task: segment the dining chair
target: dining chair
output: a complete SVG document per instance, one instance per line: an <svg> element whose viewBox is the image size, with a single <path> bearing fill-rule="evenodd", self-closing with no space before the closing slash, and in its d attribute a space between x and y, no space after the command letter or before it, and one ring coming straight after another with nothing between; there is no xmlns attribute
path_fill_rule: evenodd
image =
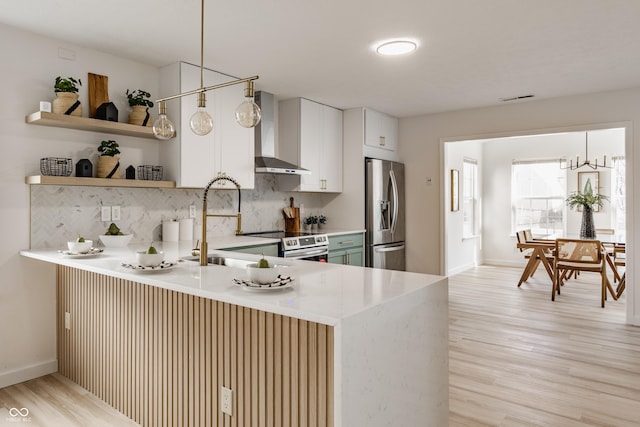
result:
<svg viewBox="0 0 640 427"><path fill-rule="evenodd" d="M527 230L521 230L516 232L517 246L520 252L524 253L524 256L528 261L525 267L518 283L518 287L534 275L540 265L543 264L547 273L553 282L553 255L549 245L553 243L553 241L527 241L526 236Z"/></svg>
<svg viewBox="0 0 640 427"><path fill-rule="evenodd" d="M613 253L614 265L620 278L619 282L616 289L616 295L619 299L626 287L626 248L625 244L615 244ZM625 270L621 275L620 270Z"/></svg>
<svg viewBox="0 0 640 427"><path fill-rule="evenodd" d="M520 281L518 285L519 286L530 277L533 277L535 272L540 264L540 260L536 259L534 263L528 262L522 275ZM521 244L526 243L527 239L526 238L525 230L521 230L516 232L517 243ZM524 259L530 259L532 255L533 249L526 249L526 250L519 246L519 251L524 254Z"/></svg>
<svg viewBox="0 0 640 427"><path fill-rule="evenodd" d="M567 239L556 239L556 246L554 262L554 280L552 292L552 301L555 301L556 294L560 295L560 288L562 284L564 275L568 271L574 271L595 272L600 274L601 278L601 306L604 307L608 289L613 299L617 301L617 294L611 286L606 274L606 265L601 242L597 240Z"/></svg>

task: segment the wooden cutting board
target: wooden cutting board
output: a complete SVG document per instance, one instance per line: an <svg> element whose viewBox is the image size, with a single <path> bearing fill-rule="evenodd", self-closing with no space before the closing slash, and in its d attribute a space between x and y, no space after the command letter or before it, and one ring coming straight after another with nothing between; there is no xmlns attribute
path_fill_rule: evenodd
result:
<svg viewBox="0 0 640 427"><path fill-rule="evenodd" d="M96 110L101 104L109 102L108 89L108 76L100 75L92 73L88 73L88 86L89 108L89 118L95 118Z"/></svg>

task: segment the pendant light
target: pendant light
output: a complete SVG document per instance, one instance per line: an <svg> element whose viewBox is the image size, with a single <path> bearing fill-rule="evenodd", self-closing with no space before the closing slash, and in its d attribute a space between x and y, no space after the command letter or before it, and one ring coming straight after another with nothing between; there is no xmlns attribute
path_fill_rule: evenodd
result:
<svg viewBox="0 0 640 427"><path fill-rule="evenodd" d="M248 128L255 127L261 120L261 109L254 101L254 83L259 77L255 76L206 87L204 85L204 13L204 0L201 0L201 23L200 58L200 88L194 90L163 98L157 100L159 108L159 115L153 126L153 132L156 138L164 140L172 138L175 134L175 126L168 118L166 114L166 101L194 94L198 94L196 111L191 117L189 122L191 130L197 135L201 136L209 134L213 129L213 119L206 109L206 92L236 84L245 83L245 100L236 108L236 121L242 126Z"/></svg>
<svg viewBox="0 0 640 427"><path fill-rule="evenodd" d="M247 81L245 88L245 100L237 108L235 114L237 122L242 126L246 128L254 127L261 121L261 111L259 106L254 101L254 81Z"/></svg>
<svg viewBox="0 0 640 427"><path fill-rule="evenodd" d="M152 129L154 134L158 139L165 140L172 139L175 135L175 127L173 123L168 118L166 114L166 101L159 101L158 104L159 109L159 113L158 117L154 123Z"/></svg>
<svg viewBox="0 0 640 427"><path fill-rule="evenodd" d="M607 166L607 156L603 154L603 162L599 163L597 156L592 162L589 158L588 153L588 132L585 132L585 159L581 163L579 155L576 155L576 160L574 165L573 160L566 161L568 159L560 159L560 169L566 169L575 170L586 166L592 169L605 168L612 168L612 165Z"/></svg>

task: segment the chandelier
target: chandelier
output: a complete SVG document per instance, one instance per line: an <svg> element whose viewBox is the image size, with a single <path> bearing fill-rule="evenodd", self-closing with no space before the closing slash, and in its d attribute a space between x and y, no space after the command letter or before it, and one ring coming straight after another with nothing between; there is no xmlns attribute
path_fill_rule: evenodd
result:
<svg viewBox="0 0 640 427"><path fill-rule="evenodd" d="M566 169L575 170L586 166L592 169L605 168L612 168L612 166L607 164L607 157L605 154L601 163L599 161L597 157L592 161L589 159L588 152L588 132L585 132L585 158L581 163L579 155L576 155L575 164L572 159L568 161L566 158L560 159L560 169Z"/></svg>
<svg viewBox="0 0 640 427"><path fill-rule="evenodd" d="M163 140L167 140L175 136L175 126L167 116L167 110L166 101L190 95L197 94L198 98L196 112L190 117L190 128L195 134L203 136L211 132L213 128L213 119L206 109L206 92L238 84L245 83L245 99L237 108L235 114L237 122L242 126L248 128L255 127L261 120L261 109L254 101L254 83L259 77L255 76L239 79L211 86L204 87L204 0L201 0L201 29L200 52L200 87L197 89L166 97L157 100L159 116L153 124L153 133L156 138Z"/></svg>

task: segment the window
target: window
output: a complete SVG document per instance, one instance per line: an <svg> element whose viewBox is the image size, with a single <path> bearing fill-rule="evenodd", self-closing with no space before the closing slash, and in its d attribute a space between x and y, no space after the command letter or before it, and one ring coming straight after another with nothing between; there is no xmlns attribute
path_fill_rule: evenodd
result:
<svg viewBox="0 0 640 427"><path fill-rule="evenodd" d="M611 195L610 202L612 213L612 226L617 236L624 236L626 229L625 184L625 173L626 165L624 157L613 157L613 167L611 177Z"/></svg>
<svg viewBox="0 0 640 427"><path fill-rule="evenodd" d="M462 199L463 221L463 237L471 237L477 235L479 226L478 213L478 199L477 194L478 190L477 175L478 164L476 160L464 158L463 162L462 185Z"/></svg>
<svg viewBox="0 0 640 427"><path fill-rule="evenodd" d="M560 168L558 160L533 160L529 161L513 161L512 166L512 192L511 196L512 206L512 232L525 229L531 229L534 236L548 238L562 237L564 228L564 202L566 198L566 171Z"/></svg>

